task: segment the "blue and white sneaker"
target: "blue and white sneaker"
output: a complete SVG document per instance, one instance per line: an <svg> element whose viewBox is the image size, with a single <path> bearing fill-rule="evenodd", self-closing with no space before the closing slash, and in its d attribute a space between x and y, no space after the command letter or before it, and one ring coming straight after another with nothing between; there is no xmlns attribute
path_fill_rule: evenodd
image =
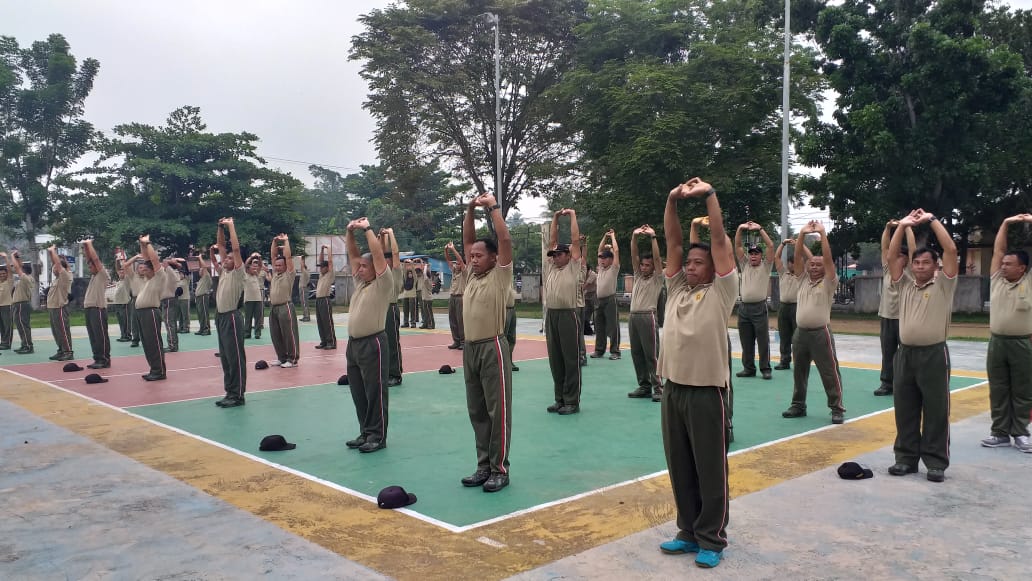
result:
<svg viewBox="0 0 1032 581"><path fill-rule="evenodd" d="M660 550L665 553L670 554L695 553L700 552L700 547L697 542L691 541L687 541L676 538L675 539L661 543L660 546Z"/></svg>
<svg viewBox="0 0 1032 581"><path fill-rule="evenodd" d="M698 567L705 568L713 568L720 564L722 556L722 552L719 552L706 549L700 549L696 557L695 562Z"/></svg>

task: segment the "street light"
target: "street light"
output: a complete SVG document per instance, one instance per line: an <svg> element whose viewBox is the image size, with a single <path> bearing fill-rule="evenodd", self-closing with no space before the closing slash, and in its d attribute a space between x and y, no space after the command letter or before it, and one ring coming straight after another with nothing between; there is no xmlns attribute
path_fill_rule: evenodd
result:
<svg viewBox="0 0 1032 581"><path fill-rule="evenodd" d="M789 195L789 147L790 125L789 85L790 77L791 38L790 25L790 0L785 0L784 50L782 103L783 109L782 148L781 188L781 221L782 239L786 239L789 235L788 231L789 209L788 203ZM783 260L787 261L788 251L786 247Z"/></svg>
<svg viewBox="0 0 1032 581"><path fill-rule="evenodd" d="M501 137L500 92L500 17L495 13L488 12L480 15L486 17L487 21L494 25L494 53L495 75L494 81L495 97L495 137L496 159L495 194L498 199L498 203L503 203L502 198L502 160Z"/></svg>

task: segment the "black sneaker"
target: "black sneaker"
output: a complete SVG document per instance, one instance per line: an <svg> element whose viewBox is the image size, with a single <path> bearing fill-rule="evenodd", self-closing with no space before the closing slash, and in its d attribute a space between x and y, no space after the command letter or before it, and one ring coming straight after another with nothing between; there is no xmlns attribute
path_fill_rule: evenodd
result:
<svg viewBox="0 0 1032 581"><path fill-rule="evenodd" d="M358 448L359 451L363 453L371 453L386 448L386 442L382 441L367 441Z"/></svg>
<svg viewBox="0 0 1032 581"><path fill-rule="evenodd" d="M594 352L589 356L592 358L602 358L604 355L604 353Z"/></svg>
<svg viewBox="0 0 1032 581"><path fill-rule="evenodd" d="M73 353L69 352L68 353L64 353L59 355L56 360L57 361L70 361L74 359L74 357Z"/></svg>
<svg viewBox="0 0 1032 581"><path fill-rule="evenodd" d="M610 360L619 360L622 358L621 357L620 353L612 353L609 357Z"/></svg>
<svg viewBox="0 0 1032 581"><path fill-rule="evenodd" d="M103 369L110 368L110 364L108 363L98 363L94 363L86 366L87 368L92 369Z"/></svg>
<svg viewBox="0 0 1032 581"><path fill-rule="evenodd" d="M492 473L483 485L484 492L496 492L504 488L509 485L509 478L507 474L497 473Z"/></svg>
<svg viewBox="0 0 1032 581"><path fill-rule="evenodd" d="M885 396L893 394L893 388L890 386L881 386L875 390L874 389L873 395L878 396Z"/></svg>
<svg viewBox="0 0 1032 581"><path fill-rule="evenodd" d="M116 342L130 342L131 340L131 338L120 338L116 339Z"/></svg>
<svg viewBox="0 0 1032 581"><path fill-rule="evenodd" d="M458 342L454 342L454 343L448 346L448 349L452 349L453 350L462 348Z"/></svg>
<svg viewBox="0 0 1032 581"><path fill-rule="evenodd" d="M346 447L353 449L357 449L364 445L366 441L364 437L360 435L354 439L345 442Z"/></svg>
<svg viewBox="0 0 1032 581"><path fill-rule="evenodd" d="M807 416L805 409L796 406L792 406L782 413L783 418L798 418Z"/></svg>
<svg viewBox="0 0 1032 581"><path fill-rule="evenodd" d="M772 375L770 371L762 371L761 374L762 375L762 379L766 380L770 380L772 379Z"/></svg>
<svg viewBox="0 0 1032 581"><path fill-rule="evenodd" d="M511 370L515 372L520 370L519 366L513 365Z"/></svg>
<svg viewBox="0 0 1032 581"><path fill-rule="evenodd" d="M844 424L844 413L840 412L832 411L831 414L831 424Z"/></svg>
<svg viewBox="0 0 1032 581"><path fill-rule="evenodd" d="M780 363L772 368L775 370L789 370L792 366L788 363Z"/></svg>
<svg viewBox="0 0 1032 581"><path fill-rule="evenodd" d="M910 465L902 462L898 462L888 468L888 474L895 476L901 476L918 472L918 469L916 465Z"/></svg>
<svg viewBox="0 0 1032 581"><path fill-rule="evenodd" d="M561 402L555 402L555 403L547 407L546 410L549 413L557 413L559 409L563 406Z"/></svg>
<svg viewBox="0 0 1032 581"><path fill-rule="evenodd" d="M34 348L32 347L26 347L24 346L14 351L15 353L20 354L30 354L34 353Z"/></svg>
<svg viewBox="0 0 1032 581"><path fill-rule="evenodd" d="M652 401L658 403L662 402L662 397L663 393L661 389L658 391L654 392L651 397Z"/></svg>
<svg viewBox="0 0 1032 581"><path fill-rule="evenodd" d="M460 481L463 486L468 487L472 487L481 486L488 481L492 474L489 469L478 469L474 473L467 477L463 477Z"/></svg>
<svg viewBox="0 0 1032 581"><path fill-rule="evenodd" d="M153 374L149 373L142 376L143 379L148 382L166 380L166 375Z"/></svg>
<svg viewBox="0 0 1032 581"><path fill-rule="evenodd" d="M926 477L928 481L935 482L944 482L945 478L944 471L943 469L928 469Z"/></svg>
<svg viewBox="0 0 1032 581"><path fill-rule="evenodd" d="M140 346L140 343L137 341L133 341L132 343L131 341L130 347L134 347L135 348Z"/></svg>
<svg viewBox="0 0 1032 581"><path fill-rule="evenodd" d="M640 387L626 395L630 398L646 398L651 397L652 388L646 387Z"/></svg>
<svg viewBox="0 0 1032 581"><path fill-rule="evenodd" d="M579 405L564 405L557 410L558 415L569 415L579 413Z"/></svg>
<svg viewBox="0 0 1032 581"><path fill-rule="evenodd" d="M743 370L744 371L737 372L735 375L740 378L753 377L757 376L755 371L750 372Z"/></svg>
<svg viewBox="0 0 1032 581"><path fill-rule="evenodd" d="M237 407L245 405L245 399L243 398L228 397L215 404L220 407L225 408Z"/></svg>

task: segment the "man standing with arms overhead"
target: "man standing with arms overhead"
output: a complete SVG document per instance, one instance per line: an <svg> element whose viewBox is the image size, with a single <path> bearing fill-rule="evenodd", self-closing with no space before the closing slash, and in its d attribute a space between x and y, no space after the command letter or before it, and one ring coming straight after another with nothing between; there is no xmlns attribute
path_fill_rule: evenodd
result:
<svg viewBox="0 0 1032 581"><path fill-rule="evenodd" d="M315 349L337 349L337 342L333 318L332 300L330 296L334 281L330 263L326 256L327 246L323 245L320 250L318 265L320 274L316 288L316 319L321 343Z"/></svg>
<svg viewBox="0 0 1032 581"><path fill-rule="evenodd" d="M164 285L161 292L161 306L166 330L167 344L166 352L178 352L178 329L179 323L177 294L182 276L179 270L181 259L167 258L164 262L165 266L164 273Z"/></svg>
<svg viewBox="0 0 1032 581"><path fill-rule="evenodd" d="M311 320L310 315L310 311L308 299L308 287L311 275L307 265L306 256L300 256L300 271L298 276L299 282L299 297L302 313L301 322L308 322Z"/></svg>
<svg viewBox="0 0 1032 581"><path fill-rule="evenodd" d="M674 539L661 544L659 549L668 554L697 553L695 561L699 567L710 568L718 566L727 543L726 529L729 505L727 453L728 445L728 358L727 323L738 294L738 276L732 251L723 226L721 209L713 187L698 178L694 178L670 191L666 205L664 220L667 244L666 282L668 290L668 305L659 366L661 375L666 378L661 412L664 447L677 510L678 535ZM678 200L690 197L705 198L713 247L692 243L685 259L682 230L677 208Z"/></svg>
<svg viewBox="0 0 1032 581"><path fill-rule="evenodd" d="M82 245L88 268L92 276L86 290L84 300L86 325L93 356L94 362L86 367L92 369L105 369L110 367L110 344L107 312L106 291L110 278L93 246L92 240L85 240Z"/></svg>
<svg viewBox="0 0 1032 581"><path fill-rule="evenodd" d="M741 280L741 303L738 308L738 328L742 351L743 370L737 373L736 377L754 377L756 373L756 364L754 358L754 348L759 351L759 369L764 380L772 379L770 360L769 329L767 302L771 272L774 259L774 245L765 231L759 224L749 221L738 226L735 236L735 252L739 265ZM750 245L747 249L743 246L742 235L743 230L759 233L765 245L766 257L758 246Z"/></svg>
<svg viewBox="0 0 1032 581"><path fill-rule="evenodd" d="M13 274L18 275L18 279L14 286L12 298L12 316L20 338L21 346L14 352L20 354L30 354L34 352L33 342L31 332L30 316L32 311L31 301L32 293L36 291L36 280L23 269L19 252L15 250L11 253L9 265Z"/></svg>
<svg viewBox="0 0 1032 581"><path fill-rule="evenodd" d="M270 333L280 368L297 367L299 360L299 342L297 316L291 298L296 274L294 270L289 238L286 234L281 233L272 240L270 251L270 255L274 271L270 284Z"/></svg>
<svg viewBox="0 0 1032 581"><path fill-rule="evenodd" d="M209 250L211 260L219 274L219 281L216 291L216 313L215 322L219 348L220 362L223 370L225 397L215 402L217 406L227 408L245 405L246 379L246 354L244 346L243 315L238 307L244 291L245 270L233 218L223 218L218 221L217 232L217 243ZM228 230L230 249L226 244L226 233L224 229Z"/></svg>
<svg viewBox="0 0 1032 581"><path fill-rule="evenodd" d="M128 342L132 340L132 326L129 316L129 303L131 299L131 293L124 259L115 258L115 270L118 277L118 281L111 305L111 310L114 312L117 319L120 332L117 342Z"/></svg>
<svg viewBox="0 0 1032 581"><path fill-rule="evenodd" d="M906 269L909 263L909 250L915 249L915 238L912 228L905 231L908 247L894 256L889 254L889 245L893 229L898 227L899 220L890 220L886 224L881 237L881 257L883 276L879 309L880 325L880 339L882 358L880 378L881 384L873 393L877 396L893 395L893 362L900 342L899 329L899 289L891 285L891 262L897 261L902 263L902 268Z"/></svg>
<svg viewBox="0 0 1032 581"><path fill-rule="evenodd" d="M189 334L191 320L190 311L190 291L192 279L192 274L188 267L188 263L185 262L181 264L180 276L176 293L178 301L177 321L179 333Z"/></svg>
<svg viewBox="0 0 1032 581"><path fill-rule="evenodd" d="M139 237L142 260L137 267L139 276L144 283L136 300L136 313L139 320L141 342L150 371L142 377L146 381L160 381L166 379L166 369L164 353L161 347L161 296L169 280L175 280L168 275L168 270L159 259L156 251L150 241L149 234Z"/></svg>
<svg viewBox="0 0 1032 581"><path fill-rule="evenodd" d="M0 251L0 258L3 258L4 263L0 265L0 351L5 350L10 350L13 338L13 320L12 311L13 279L10 272L9 265L10 259L6 253Z"/></svg>
<svg viewBox="0 0 1032 581"><path fill-rule="evenodd" d="M463 362L468 412L476 440L477 468L473 474L460 480L463 485L469 487L482 486L483 492L495 492L509 485L509 454L512 420L511 358L507 339L504 335L505 305L511 293L513 281L512 258L512 240L499 205L492 194L480 194L469 203L463 223L463 244L470 270L463 295L464 331L466 340ZM488 238L476 240L474 212L477 206L483 207L492 223L497 237L497 242Z"/></svg>
<svg viewBox="0 0 1032 581"><path fill-rule="evenodd" d="M261 254L253 253L248 259L244 276L243 298L244 302L244 339L252 339L252 330L254 339L259 339L264 325L264 310L262 293L264 276Z"/></svg>
<svg viewBox="0 0 1032 581"><path fill-rule="evenodd" d="M143 259L142 255L138 254L126 260L126 272L129 283L131 298L128 309L130 324L132 332L132 341L129 347L139 347L141 337L140 324L140 320L137 313L137 299L147 281L140 274L139 264Z"/></svg>
<svg viewBox="0 0 1032 581"><path fill-rule="evenodd" d="M463 327L463 297L466 281L466 272L465 263L455 248L453 242L448 242L444 249L445 259L449 265L452 275L450 288L449 309L449 323L453 341L447 348L451 349L463 349L464 338Z"/></svg>
<svg viewBox="0 0 1032 581"><path fill-rule="evenodd" d="M1032 213L1012 216L1004 220L996 236L992 258L990 328L992 334L988 345L987 366L992 424L990 435L981 441L983 447L1009 447L1013 436L1013 446L1023 453L1032 453L1028 427L1032 416L1032 295L1032 275L1029 271L1029 255L1023 250L1008 250L1007 232L1010 224L1032 223Z"/></svg>
<svg viewBox="0 0 1032 581"><path fill-rule="evenodd" d="M910 274L906 272L901 261L891 262L892 284L900 292L900 346L895 357L893 391L897 432L894 449L896 463L888 469L895 477L917 472L919 459L924 461L929 482L943 482L949 463L949 389L950 371L949 352L946 344L959 268L957 248L948 231L932 214L918 208L901 220L890 242L889 256L900 255L905 230L928 222L943 252L941 273L936 252L927 248L918 248L912 254Z"/></svg>
<svg viewBox="0 0 1032 581"><path fill-rule="evenodd" d="M600 358L604 356L608 340L611 360L620 359L620 330L616 297L617 279L620 271L619 250L615 234L611 228L603 236L598 248L598 268L596 288L597 296L597 304L594 316L594 325L596 342L592 358ZM577 237L573 239L576 247ZM611 244L607 246L607 238Z"/></svg>
<svg viewBox="0 0 1032 581"><path fill-rule="evenodd" d="M802 281L800 277L796 276L794 269L795 255L788 257L787 264L781 261L783 249L790 247L795 248L795 239L786 239L781 241L774 253L774 264L779 274L778 278L779 292L778 328L780 340L780 363L773 368L776 370L787 370L791 368L792 354L792 343L796 328L797 302L798 294ZM808 261L810 256L809 250L804 244L803 248L806 254L799 260Z"/></svg>
<svg viewBox="0 0 1032 581"><path fill-rule="evenodd" d="M420 286L421 294L421 298L420 302L421 308L420 315L423 321L420 328L427 329L436 329L433 307L433 285L430 277L431 273L431 265L428 259L421 269L422 276L417 276L417 280Z"/></svg>
<svg viewBox="0 0 1032 581"><path fill-rule="evenodd" d="M58 351L49 359L57 361L66 361L74 359L67 305L73 277L69 270L67 261L64 257L58 256L55 245L51 245L48 249L54 279L47 293L47 306L50 318L51 329Z"/></svg>
<svg viewBox="0 0 1032 581"><path fill-rule="evenodd" d="M579 231L575 210L563 209L554 213L551 225L550 237L553 246L546 254L552 261L552 267L546 276L544 293L547 309L545 322L546 332L546 342L554 388L555 403L546 408L548 412L566 415L578 413L581 394L581 374L578 345L583 331L580 325L577 306L578 290L583 281L581 251L578 243ZM572 245L559 243L559 229L558 222L560 216L570 216ZM602 329L596 328L600 335Z"/></svg>
<svg viewBox="0 0 1032 581"><path fill-rule="evenodd" d="M366 217L349 222L345 239L350 262L357 285L351 304L348 323L349 337L346 352L349 383L361 432L357 438L346 442L346 446L367 454L385 448L388 423L388 394L387 383L389 348L385 331L385 321L391 294L394 290L393 277L376 234L372 229ZM361 254L355 239L355 230L364 231L369 250L367 255Z"/></svg>
<svg viewBox="0 0 1032 581"><path fill-rule="evenodd" d="M634 278L630 312L629 330L632 358L637 378L638 389L627 394L631 398L644 398L651 397L654 402L661 402L662 389L657 372L659 352L659 330L656 314L659 298L663 285L663 279L655 272L656 263L661 264L655 232L651 226L644 225L632 231L631 246L631 256ZM638 235L649 236L651 243L651 252L639 256Z"/></svg>
<svg viewBox="0 0 1032 581"><path fill-rule="evenodd" d="M392 289L386 317L385 326L389 347L388 373L387 386L391 387L402 384L402 357L400 341L400 314L398 302L402 289L404 274L400 259L400 251L392 228L382 228L380 232L381 244L384 250L384 257L391 269L394 288Z"/></svg>
<svg viewBox="0 0 1032 581"><path fill-rule="evenodd" d="M199 269L199 278L195 290L199 330L194 334L203 336L211 334L209 309L210 307L210 295L212 291L211 263L198 253Z"/></svg>
<svg viewBox="0 0 1032 581"><path fill-rule="evenodd" d="M806 417L806 398L811 361L816 364L825 390L833 424L843 424L845 409L842 404L842 384L834 338L830 329L830 314L838 279L827 234L822 224L817 221L812 221L802 228L796 240L795 256L801 257L805 255L804 245L807 234L814 233L820 236L822 255L795 262L795 274L802 279L797 299L797 326L793 343L793 352L796 363L793 376L794 386L791 406L781 415L786 418Z"/></svg>

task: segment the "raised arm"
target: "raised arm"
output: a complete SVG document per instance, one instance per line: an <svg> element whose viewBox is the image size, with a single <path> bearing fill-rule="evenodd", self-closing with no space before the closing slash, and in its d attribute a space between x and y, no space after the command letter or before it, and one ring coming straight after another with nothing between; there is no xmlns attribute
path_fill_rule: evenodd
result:
<svg viewBox="0 0 1032 581"><path fill-rule="evenodd" d="M150 263L155 274L161 271L163 265L158 256L156 251L150 241L149 235L144 235L139 237L139 241L141 250L141 255Z"/></svg>
<svg viewBox="0 0 1032 581"><path fill-rule="evenodd" d="M287 265L291 267L293 257L289 237L286 233L280 235L282 242L281 251Z"/></svg>
<svg viewBox="0 0 1032 581"><path fill-rule="evenodd" d="M22 267L19 251L16 250L11 253L8 261L9 267L13 272L13 274L17 274L19 276L24 276L24 271Z"/></svg>
<svg viewBox="0 0 1032 581"><path fill-rule="evenodd" d="M384 250L390 252L392 257L391 260L391 269L399 269L401 264L400 257L400 249L397 243L393 229L394 228L385 228L384 231L386 234L386 240L388 245Z"/></svg>
<svg viewBox="0 0 1032 581"><path fill-rule="evenodd" d="M564 214L565 209L554 212L551 223L549 235L550 239L550 243L549 245L550 249L555 249L559 243L558 236L559 231L558 222L560 216ZM600 244L600 249L604 242L604 236L603 240ZM576 243L578 239L574 238L572 242Z"/></svg>
<svg viewBox="0 0 1032 581"><path fill-rule="evenodd" d="M274 237L271 242L270 249L270 263L274 264L276 260L279 253L279 243L281 239L282 234Z"/></svg>
<svg viewBox="0 0 1032 581"><path fill-rule="evenodd" d="M498 252L497 265L505 268L512 264L513 250L512 239L496 198L491 194L484 193L477 197L478 204L484 207L493 225L497 239ZM578 232L576 228L576 218L572 217L574 230L573 241L577 240ZM572 245L570 253L574 252Z"/></svg>
<svg viewBox="0 0 1032 581"><path fill-rule="evenodd" d="M760 235L765 245L765 258L768 264L774 263L774 258L775 252L773 243L766 231L760 226L759 231Z"/></svg>
<svg viewBox="0 0 1032 581"><path fill-rule="evenodd" d="M640 263L638 244L638 235L643 232L643 227L639 227L632 231L630 247L630 253L632 264L632 272L636 274L638 272Z"/></svg>
<svg viewBox="0 0 1032 581"><path fill-rule="evenodd" d="M704 197L708 214L711 237L711 250L716 276L725 276L735 268L735 257L729 245L731 240L727 235L723 223L723 219L719 201L714 188L708 183L697 177L688 181L682 191L686 197Z"/></svg>
<svg viewBox="0 0 1032 581"><path fill-rule="evenodd" d="M684 255L683 242L683 234L678 213L677 202L682 196L681 192L684 188L684 184L680 184L674 188L669 193L664 212L664 227L666 240L667 260L667 265L664 271L665 276L673 278L682 268Z"/></svg>
<svg viewBox="0 0 1032 581"><path fill-rule="evenodd" d="M922 221L926 221L930 223L932 232L936 235L937 240L942 250L942 273L949 278L953 278L957 276L959 272L958 251L955 243L952 237L941 222L935 219L934 215L926 212L921 215Z"/></svg>
<svg viewBox="0 0 1032 581"><path fill-rule="evenodd" d="M57 253L56 249L56 245L51 244L48 248L48 253L52 267L52 270L55 275L59 275L63 273L66 269L61 265L60 258Z"/></svg>
<svg viewBox="0 0 1032 581"><path fill-rule="evenodd" d="M991 263L990 273L994 274L1001 269L1004 256L1008 250L1008 228L1011 223L1032 222L1032 214L1025 213L1012 216L1005 219L1002 223L995 238Z"/></svg>
<svg viewBox="0 0 1032 581"><path fill-rule="evenodd" d="M819 222L815 222L815 231L820 235L822 252L822 262L825 272L825 277L830 280L836 276L836 271L830 245L826 231L823 225Z"/></svg>
<svg viewBox="0 0 1032 581"><path fill-rule="evenodd" d="M211 263L214 267L217 274L221 274L222 268L217 256L222 256L222 251L218 243L209 247L209 258ZM222 234L220 226L218 235L221 239Z"/></svg>
<svg viewBox="0 0 1032 581"><path fill-rule="evenodd" d="M619 273L620 261L620 255L619 248L616 235L614 230L610 229L608 233L610 237L612 245L612 251L614 256L613 261L613 267L614 265Z"/></svg>
<svg viewBox="0 0 1032 581"><path fill-rule="evenodd" d="M93 246L93 241L88 239L83 242L82 246L88 262L98 273L104 268L102 263Z"/></svg>
<svg viewBox="0 0 1032 581"><path fill-rule="evenodd" d="M742 241L742 234L743 230L747 230L749 226L749 222L740 224L737 228L734 239L734 252L736 260L740 261L744 259L745 255L745 252Z"/></svg>
<svg viewBox="0 0 1032 581"><path fill-rule="evenodd" d="M779 274L786 274L785 267L781 257L786 246L790 245L794 245L795 241L794 239L784 239L778 245L774 253L774 265Z"/></svg>
<svg viewBox="0 0 1032 581"><path fill-rule="evenodd" d="M920 215L918 209L903 218L899 220L897 227L890 240L888 251L888 256L894 256L899 255L902 247L902 243L905 231L910 229L917 224L917 220ZM897 281L902 277L904 268L902 263L897 260L890 260L888 263L890 270L891 279L893 282Z"/></svg>
<svg viewBox="0 0 1032 581"><path fill-rule="evenodd" d="M652 253L653 257L653 262L655 266L661 269L663 264L659 250L659 246L655 231L650 225L646 225L643 231L644 234L650 236Z"/></svg>
<svg viewBox="0 0 1032 581"><path fill-rule="evenodd" d="M234 259L234 264L239 265L243 265L243 261L240 246L235 228L234 221L232 217L222 219L221 223L226 225L229 233L229 243L232 248L232 252Z"/></svg>
<svg viewBox="0 0 1032 581"><path fill-rule="evenodd" d="M574 260L581 260L582 254L580 245L578 244L580 233L576 213L574 209L568 209L564 211L570 216L571 224L571 243L570 248L571 258Z"/></svg>
<svg viewBox="0 0 1032 581"><path fill-rule="evenodd" d="M467 206L466 212L464 216L462 232L463 247L465 252L470 252L476 239L475 218L475 210L477 206L477 201L478 197L474 197ZM468 259L468 254L466 258Z"/></svg>

